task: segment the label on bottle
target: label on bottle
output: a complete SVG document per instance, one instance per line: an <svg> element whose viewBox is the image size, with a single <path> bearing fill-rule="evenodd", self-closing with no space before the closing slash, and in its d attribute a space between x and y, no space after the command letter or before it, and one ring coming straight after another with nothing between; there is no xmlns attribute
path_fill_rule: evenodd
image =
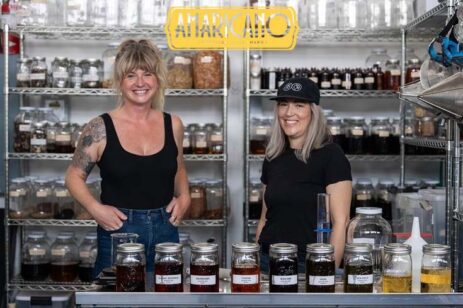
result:
<svg viewBox="0 0 463 308"><path fill-rule="evenodd" d="M257 191L256 193L252 193L250 196L250 202L258 202L259 200L260 195Z"/></svg>
<svg viewBox="0 0 463 308"><path fill-rule="evenodd" d="M202 286L207 285L215 285L216 283L216 276L214 275L191 275L191 284L194 285L198 285Z"/></svg>
<svg viewBox="0 0 463 308"><path fill-rule="evenodd" d="M31 130L31 125L29 124L23 124L19 125L19 131L22 132L30 132Z"/></svg>
<svg viewBox="0 0 463 308"><path fill-rule="evenodd" d="M41 198L48 197L49 195L50 194L46 191L37 191L36 193L36 197Z"/></svg>
<svg viewBox="0 0 463 308"><path fill-rule="evenodd" d="M253 284L257 284L258 282L258 275L232 275L232 283L235 284L242 284L246 285Z"/></svg>
<svg viewBox="0 0 463 308"><path fill-rule="evenodd" d="M68 191L69 190L58 190L60 191L56 191L55 194L56 197L64 198L65 197L70 197L70 195Z"/></svg>
<svg viewBox="0 0 463 308"><path fill-rule="evenodd" d="M46 78L46 74L44 73L31 73L30 75L30 79L33 80L45 80Z"/></svg>
<svg viewBox="0 0 463 308"><path fill-rule="evenodd" d="M315 276L309 275L309 285L318 286L327 286L334 285L335 283L335 276Z"/></svg>
<svg viewBox="0 0 463 308"><path fill-rule="evenodd" d="M364 82L364 78L359 77L355 77L357 78L354 78L354 84L363 84Z"/></svg>
<svg viewBox="0 0 463 308"><path fill-rule="evenodd" d="M68 72L64 72L56 71L57 72L53 72L53 78L56 79L60 78L65 79L67 79L69 77L69 73Z"/></svg>
<svg viewBox="0 0 463 308"><path fill-rule="evenodd" d="M413 130L411 126L406 126L405 131L405 135L413 135Z"/></svg>
<svg viewBox="0 0 463 308"><path fill-rule="evenodd" d="M368 84L374 84L375 80L374 77L366 77L365 79L365 83Z"/></svg>
<svg viewBox="0 0 463 308"><path fill-rule="evenodd" d="M19 81L29 81L30 77L31 76L27 73L17 73L16 78Z"/></svg>
<svg viewBox="0 0 463 308"><path fill-rule="evenodd" d="M373 275L371 274L369 275L348 275L348 282L349 284L360 285L372 284L373 282Z"/></svg>
<svg viewBox="0 0 463 308"><path fill-rule="evenodd" d="M99 77L98 75L90 74L85 74L82 76L82 80L85 82L95 82L99 81Z"/></svg>
<svg viewBox="0 0 463 308"><path fill-rule="evenodd" d="M250 79L250 89L253 90L260 90L261 88L261 80L259 76L257 77L252 76Z"/></svg>
<svg viewBox="0 0 463 308"><path fill-rule="evenodd" d="M64 134L58 134L60 135L56 135L56 141L59 142L70 142L71 140L71 136L66 134L62 135Z"/></svg>
<svg viewBox="0 0 463 308"><path fill-rule="evenodd" d="M348 80L349 81L342 81L342 88L347 89L345 90L350 90L352 87L352 81Z"/></svg>
<svg viewBox="0 0 463 308"><path fill-rule="evenodd" d="M52 249L51 251L51 255L54 256L65 256L66 252L66 250L64 249Z"/></svg>
<svg viewBox="0 0 463 308"><path fill-rule="evenodd" d="M183 148L187 148L190 147L190 140L188 139L184 139L183 142Z"/></svg>
<svg viewBox="0 0 463 308"><path fill-rule="evenodd" d="M327 81L322 81L321 84L321 88L323 89L330 88L331 86L331 82Z"/></svg>
<svg viewBox="0 0 463 308"><path fill-rule="evenodd" d="M200 63L211 63L213 60L212 56L203 56L200 61L202 62Z"/></svg>
<svg viewBox="0 0 463 308"><path fill-rule="evenodd" d="M32 146L43 146L47 144L46 139L40 139L32 138L30 142Z"/></svg>
<svg viewBox="0 0 463 308"><path fill-rule="evenodd" d="M411 77L414 78L420 78L420 70L416 70L418 71L412 71L411 73Z"/></svg>
<svg viewBox="0 0 463 308"><path fill-rule="evenodd" d="M390 136L390 132L386 130L379 130L378 133L379 137L388 137Z"/></svg>
<svg viewBox="0 0 463 308"><path fill-rule="evenodd" d="M212 135L211 137L211 141L216 142L222 142L223 140L223 139L222 135Z"/></svg>
<svg viewBox="0 0 463 308"><path fill-rule="evenodd" d="M21 195L19 191L10 191L9 194L10 197L20 197Z"/></svg>
<svg viewBox="0 0 463 308"><path fill-rule="evenodd" d="M272 275L272 283L275 285L283 285L281 286L293 285L297 284L297 275L281 276Z"/></svg>
<svg viewBox="0 0 463 308"><path fill-rule="evenodd" d="M256 135L267 135L267 129L265 128L260 128L256 129Z"/></svg>
<svg viewBox="0 0 463 308"><path fill-rule="evenodd" d="M155 275L155 278L156 284L170 285L181 284L182 282L182 275L180 274L176 274L178 275Z"/></svg>
<svg viewBox="0 0 463 308"><path fill-rule="evenodd" d="M201 198L201 193L197 192L192 192L190 195L190 196L192 199Z"/></svg>
<svg viewBox="0 0 463 308"><path fill-rule="evenodd" d="M353 243L356 243L369 244L373 246L374 246L375 242L376 241L372 238L353 238Z"/></svg>
<svg viewBox="0 0 463 308"><path fill-rule="evenodd" d="M401 75L401 71L397 69L389 71L391 72L391 76L399 76Z"/></svg>
<svg viewBox="0 0 463 308"><path fill-rule="evenodd" d="M362 129L352 129L352 131L351 131L353 136L363 136L364 134L364 130Z"/></svg>
<svg viewBox="0 0 463 308"><path fill-rule="evenodd" d="M181 56L175 56L174 59L174 64L178 64L189 65L191 62L192 61L188 58Z"/></svg>
<svg viewBox="0 0 463 308"><path fill-rule="evenodd" d="M341 79L335 78L336 79L332 79L331 82L332 85L341 85L342 82Z"/></svg>
<svg viewBox="0 0 463 308"><path fill-rule="evenodd" d="M369 200L371 199L371 195L369 194L357 194L356 196L356 200L363 201Z"/></svg>
<svg viewBox="0 0 463 308"><path fill-rule="evenodd" d="M309 77L309 79L315 83L319 84L318 83L318 77Z"/></svg>
<svg viewBox="0 0 463 308"><path fill-rule="evenodd" d="M29 249L29 255L32 256L42 256L46 255L46 250L41 248L33 248Z"/></svg>
<svg viewBox="0 0 463 308"><path fill-rule="evenodd" d="M340 135L341 133L341 128L339 127L330 127L330 131L331 135Z"/></svg>
<svg viewBox="0 0 463 308"><path fill-rule="evenodd" d="M85 259L91 258L90 257L91 254L90 251L83 251L79 252L79 254L80 258Z"/></svg>
<svg viewBox="0 0 463 308"><path fill-rule="evenodd" d="M198 141L195 143L197 149L198 148L206 148L207 146L207 142L205 141Z"/></svg>
<svg viewBox="0 0 463 308"><path fill-rule="evenodd" d="M269 75L268 80L268 88L271 89L275 89L276 81L276 73L274 72L269 72L268 77Z"/></svg>

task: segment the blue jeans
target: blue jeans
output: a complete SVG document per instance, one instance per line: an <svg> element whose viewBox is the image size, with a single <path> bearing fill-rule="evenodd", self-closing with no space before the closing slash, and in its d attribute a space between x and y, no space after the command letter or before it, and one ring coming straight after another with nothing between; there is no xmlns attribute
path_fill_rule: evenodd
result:
<svg viewBox="0 0 463 308"><path fill-rule="evenodd" d="M164 242L179 242L179 236L177 227L173 226L169 221L171 214L166 212L166 208L158 208L160 209L147 210L118 209L127 216L127 220L123 221L123 226L119 229L115 231L107 231L98 226L97 231L98 241L98 254L94 270L95 278L105 268L112 266L111 261L111 234L116 233L135 233L139 235L137 242L145 245L146 267L146 272L154 272L155 245Z"/></svg>

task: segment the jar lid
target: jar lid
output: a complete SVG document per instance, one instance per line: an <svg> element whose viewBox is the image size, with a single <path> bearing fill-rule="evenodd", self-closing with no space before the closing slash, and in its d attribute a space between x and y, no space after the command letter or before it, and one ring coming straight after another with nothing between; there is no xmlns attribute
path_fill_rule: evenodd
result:
<svg viewBox="0 0 463 308"><path fill-rule="evenodd" d="M190 179L189 182L190 185L201 185L203 183L201 179Z"/></svg>
<svg viewBox="0 0 463 308"><path fill-rule="evenodd" d="M20 107L20 110L23 111L32 111L36 109L37 108L32 107L28 107L26 106L24 107Z"/></svg>
<svg viewBox="0 0 463 308"><path fill-rule="evenodd" d="M298 248L297 245L288 243L276 243L270 245L269 250L270 253L297 253Z"/></svg>
<svg viewBox="0 0 463 308"><path fill-rule="evenodd" d="M249 242L239 242L241 243L236 243L232 244L232 250L238 252L258 252L260 248L258 244Z"/></svg>
<svg viewBox="0 0 463 308"><path fill-rule="evenodd" d="M428 185L437 185L441 182L438 180L432 180L427 179L423 180L424 183Z"/></svg>
<svg viewBox="0 0 463 308"><path fill-rule="evenodd" d="M117 247L117 252L125 252L129 253L134 252L144 252L145 248L144 249L144 244L138 243L122 243L124 244L119 244Z"/></svg>
<svg viewBox="0 0 463 308"><path fill-rule="evenodd" d="M70 239L74 236L72 234L66 233L60 233L57 237L57 239Z"/></svg>
<svg viewBox="0 0 463 308"><path fill-rule="evenodd" d="M63 56L56 56L54 59L54 61L68 61L68 58Z"/></svg>
<svg viewBox="0 0 463 308"><path fill-rule="evenodd" d="M95 232L88 232L85 237L85 239L88 239L93 240L97 239L97 233Z"/></svg>
<svg viewBox="0 0 463 308"><path fill-rule="evenodd" d="M28 236L28 238L33 239L41 239L45 237L45 233L43 233L45 232L41 233L36 232L38 233L33 232L35 233L30 233Z"/></svg>
<svg viewBox="0 0 463 308"><path fill-rule="evenodd" d="M400 60L398 59L392 58L388 60L387 59L386 64L399 64L400 62Z"/></svg>
<svg viewBox="0 0 463 308"><path fill-rule="evenodd" d="M450 253L450 246L446 245L438 244L428 244L423 246L423 253L425 253L435 255L444 255Z"/></svg>
<svg viewBox="0 0 463 308"><path fill-rule="evenodd" d="M204 183L208 186L211 186L218 185L222 183L222 180L218 179L210 179L212 180L208 180Z"/></svg>
<svg viewBox="0 0 463 308"><path fill-rule="evenodd" d="M46 61L46 57L38 56L34 56L32 59L36 61Z"/></svg>
<svg viewBox="0 0 463 308"><path fill-rule="evenodd" d="M334 246L330 244L320 243L313 243L311 244L307 244L306 248L306 252L308 253L317 254L329 254L334 253Z"/></svg>
<svg viewBox="0 0 463 308"><path fill-rule="evenodd" d="M357 184L362 185L372 185L372 181L370 179L366 178L360 178L357 180Z"/></svg>
<svg viewBox="0 0 463 308"><path fill-rule="evenodd" d="M338 121L342 121L342 118L338 116L329 116L328 118L327 116L327 121L331 121L333 122Z"/></svg>
<svg viewBox="0 0 463 308"><path fill-rule="evenodd" d="M109 47L114 47L112 48L117 47L122 43L118 42L111 42L106 46Z"/></svg>
<svg viewBox="0 0 463 308"><path fill-rule="evenodd" d="M372 246L371 244L363 243L351 243L345 245L345 251L351 253L357 252L362 253L370 253L372 250Z"/></svg>
<svg viewBox="0 0 463 308"><path fill-rule="evenodd" d="M372 49L372 52L377 53L386 53L387 51L387 49L383 48L376 48Z"/></svg>
<svg viewBox="0 0 463 308"><path fill-rule="evenodd" d="M36 179L33 181L37 184L44 185L44 184L48 184L49 182L49 180L47 179L43 179L43 178L41 179Z"/></svg>
<svg viewBox="0 0 463 308"><path fill-rule="evenodd" d="M26 183L27 181L27 179L23 178L15 178L10 181L10 182L15 184L19 184Z"/></svg>
<svg viewBox="0 0 463 308"><path fill-rule="evenodd" d="M382 185L394 185L394 181L391 179L380 179L378 183Z"/></svg>
<svg viewBox="0 0 463 308"><path fill-rule="evenodd" d="M377 215L380 214L382 214L382 209L377 207L357 207L356 210L356 214Z"/></svg>
<svg viewBox="0 0 463 308"><path fill-rule="evenodd" d="M251 178L250 180L250 184L253 185L258 185L262 184L261 180L258 178Z"/></svg>
<svg viewBox="0 0 463 308"><path fill-rule="evenodd" d="M364 121L365 119L364 117L358 116L351 116L353 117L349 117L348 119L354 121Z"/></svg>
<svg viewBox="0 0 463 308"><path fill-rule="evenodd" d="M196 243L191 245L191 250L192 252L203 253L210 253L217 252L218 250L218 244L212 243L206 243L202 242L204 243Z"/></svg>
<svg viewBox="0 0 463 308"><path fill-rule="evenodd" d="M261 59L262 58L260 54L251 54L250 57L252 59Z"/></svg>
<svg viewBox="0 0 463 308"><path fill-rule="evenodd" d="M19 63L30 63L32 60L29 58L21 58L16 61Z"/></svg>
<svg viewBox="0 0 463 308"><path fill-rule="evenodd" d="M94 64L99 62L101 60L94 58L89 58L84 60L91 64Z"/></svg>
<svg viewBox="0 0 463 308"><path fill-rule="evenodd" d="M178 252L182 252L183 245L178 243L165 242L165 243L156 244L155 247L155 252L174 253Z"/></svg>
<svg viewBox="0 0 463 308"><path fill-rule="evenodd" d="M31 234L38 234L44 236L46 235L46 232L42 230L34 230L29 233Z"/></svg>
<svg viewBox="0 0 463 308"><path fill-rule="evenodd" d="M379 121L389 121L389 118L384 116L378 116L373 118L372 119L372 120Z"/></svg>
<svg viewBox="0 0 463 308"><path fill-rule="evenodd" d="M407 244L395 243L389 243L384 246L384 249L385 253L402 254L410 254L411 252L411 246Z"/></svg>
<svg viewBox="0 0 463 308"><path fill-rule="evenodd" d="M417 180L407 180L403 183L408 186L414 185L417 185Z"/></svg>
<svg viewBox="0 0 463 308"><path fill-rule="evenodd" d="M412 58L407 61L411 64L420 64L421 62L421 60L417 58Z"/></svg>

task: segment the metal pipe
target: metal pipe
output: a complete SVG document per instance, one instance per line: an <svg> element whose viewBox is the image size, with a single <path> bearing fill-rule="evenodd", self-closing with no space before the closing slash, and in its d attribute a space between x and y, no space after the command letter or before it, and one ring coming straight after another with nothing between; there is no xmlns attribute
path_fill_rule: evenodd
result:
<svg viewBox="0 0 463 308"><path fill-rule="evenodd" d="M9 109L8 111L9 87L9 82L8 78L9 66L9 28L8 24L4 24L3 28L4 55L4 86L3 90L4 106L4 120L5 138L4 142L5 146L5 162L5 175L4 173L6 190L5 191L5 213L4 217L5 237L5 273L6 291L8 289L10 278L9 274L10 270L9 253L10 255L9 238L8 218L9 206L9 200L8 196L9 188L9 163L8 159L9 145L9 126L8 117ZM7 304L8 302L8 292L7 294Z"/></svg>
<svg viewBox="0 0 463 308"><path fill-rule="evenodd" d="M460 130L457 122L455 120L453 127L454 133L454 150L453 165L454 169L453 171L454 183L453 187L454 193L454 205L451 218L452 219L455 212L459 213L460 203L460 180L461 168L460 161L461 157L460 140ZM458 231L459 225L459 221L454 219L452 229L453 232L452 237L452 257L453 267L452 276L453 278L452 283L454 290L458 290L459 278L459 262L458 258L459 250L459 236Z"/></svg>
<svg viewBox="0 0 463 308"><path fill-rule="evenodd" d="M243 54L245 58L243 62L244 62L244 73L245 75L243 88L245 89L245 110L244 114L245 118L245 133L244 156L245 154L244 161L244 201L243 203L244 207L243 211L244 215L243 224L243 237L244 241L249 241L249 197L249 178L250 174L249 149L250 136L249 138L250 130L250 100L249 91L250 77L249 68L250 50L246 49Z"/></svg>
<svg viewBox="0 0 463 308"><path fill-rule="evenodd" d="M404 186L405 178L405 146L404 142L405 132L405 126L406 106L404 101L400 99L399 115L400 113L400 169L400 173L399 186L402 187ZM403 86L405 83L405 79L406 69L405 65L406 53L406 31L404 27L401 30L402 49L401 50L402 54L401 65L402 74L401 75L401 85Z"/></svg>
<svg viewBox="0 0 463 308"><path fill-rule="evenodd" d="M224 225L222 228L222 266L227 267L227 250L228 246L227 243L228 231L227 233L228 227L228 187L228 142L227 144L228 136L227 122L228 116L228 73L229 71L228 50L224 48L224 64L223 83L224 87L222 112L223 134L223 181L223 221Z"/></svg>
<svg viewBox="0 0 463 308"><path fill-rule="evenodd" d="M454 122L453 120L447 120L447 129L446 152L446 185L445 189L446 195L445 205L446 213L446 226L445 241L447 245L451 244L450 238L451 234L451 226L453 211L453 184L453 151L453 142L454 138L453 134L454 132L453 128Z"/></svg>

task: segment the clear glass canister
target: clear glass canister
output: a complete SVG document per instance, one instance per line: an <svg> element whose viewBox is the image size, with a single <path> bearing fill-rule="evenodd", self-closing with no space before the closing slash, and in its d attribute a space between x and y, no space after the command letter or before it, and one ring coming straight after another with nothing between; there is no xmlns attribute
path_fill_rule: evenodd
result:
<svg viewBox="0 0 463 308"><path fill-rule="evenodd" d="M271 244L269 248L269 285L270 283L269 289L270 293L280 292L283 293L298 293L298 270L297 245L285 243L278 243L276 244Z"/></svg>
<svg viewBox="0 0 463 308"><path fill-rule="evenodd" d="M30 143L30 152L33 153L46 153L47 151L47 145L46 124L48 124L44 121L40 121L42 122L36 122L32 124L32 127Z"/></svg>
<svg viewBox="0 0 463 308"><path fill-rule="evenodd" d="M358 243L353 243L349 244L346 244L344 254L344 293L373 293L373 281L374 283L373 270L372 247L370 244Z"/></svg>
<svg viewBox="0 0 463 308"><path fill-rule="evenodd" d="M411 250L411 246L406 244L392 243L385 245L384 250L383 273L383 293L411 293L412 289L412 269Z"/></svg>
<svg viewBox="0 0 463 308"><path fill-rule="evenodd" d="M65 21L68 26L84 26L89 25L89 9L90 1L86 0L66 0L65 14Z"/></svg>
<svg viewBox="0 0 463 308"><path fill-rule="evenodd" d="M55 138L55 152L58 153L72 153L72 145L71 140L72 142L71 133L72 133L70 124L67 122L62 121L64 122L59 122L58 125Z"/></svg>
<svg viewBox="0 0 463 308"><path fill-rule="evenodd" d="M450 246L438 244L429 244L423 246L423 255L421 271L421 293L448 293L452 292L451 285L451 269Z"/></svg>
<svg viewBox="0 0 463 308"><path fill-rule="evenodd" d="M203 154L207 154L209 153L208 140L208 134L206 130L204 125L200 125L198 129L194 131L193 136L193 153L199 155Z"/></svg>
<svg viewBox="0 0 463 308"><path fill-rule="evenodd" d="M421 60L418 58L410 58L412 59L408 59L407 64L406 79L406 83L409 83L420 80Z"/></svg>
<svg viewBox="0 0 463 308"><path fill-rule="evenodd" d="M55 184L54 191L55 205L56 203L55 210L55 219L71 219L75 218L76 211L75 206L74 198L73 198L68 190L65 185L65 180L58 180Z"/></svg>
<svg viewBox="0 0 463 308"><path fill-rule="evenodd" d="M77 123L73 123L72 126L72 133L71 138L72 152L74 152L77 146L83 131L85 125L80 125Z"/></svg>
<svg viewBox="0 0 463 308"><path fill-rule="evenodd" d="M365 117L352 117L348 119L347 134L346 133L347 141L347 153L356 155L367 154L367 126L365 122Z"/></svg>
<svg viewBox="0 0 463 308"><path fill-rule="evenodd" d="M50 248L48 244L44 234L39 234L33 233L28 235L27 239L22 248L21 275L24 280L31 281L38 281L45 280L48 276L50 272Z"/></svg>
<svg viewBox="0 0 463 308"><path fill-rule="evenodd" d="M17 60L16 82L16 87L30 87L31 85L30 81L31 67L32 60L28 58L22 58Z"/></svg>
<svg viewBox="0 0 463 308"><path fill-rule="evenodd" d="M379 277L381 273L382 267L381 265L384 245L385 245L391 242L391 233L392 233L390 224L381 216L382 212L381 208L369 207L361 207L356 209L356 215L349 223L347 231L347 243L359 243L372 245L373 251L373 256L374 272L377 277Z"/></svg>
<svg viewBox="0 0 463 308"><path fill-rule="evenodd" d="M100 60L91 58L81 61L82 69L82 85L81 83L82 88L101 88L102 70L102 64Z"/></svg>
<svg viewBox="0 0 463 308"><path fill-rule="evenodd" d="M262 202L263 198L262 193L263 187L261 182L259 178L254 178L250 180L249 195L249 219L259 219L261 215L262 209Z"/></svg>
<svg viewBox="0 0 463 308"><path fill-rule="evenodd" d="M155 246L155 250L156 254L155 259L155 283L154 292L183 292L183 264L182 245L177 243L162 243Z"/></svg>
<svg viewBox="0 0 463 308"><path fill-rule="evenodd" d="M107 5L111 3L112 2L116 2L117 4L117 1L105 0L101 0L103 1L91 1L89 11L89 23L94 26L103 27L107 26L106 19L107 21Z"/></svg>
<svg viewBox="0 0 463 308"><path fill-rule="evenodd" d="M359 178L356 183L354 187L354 200L353 205L351 208L351 217L353 217L355 213L356 208L363 207L370 207L374 205L374 188L370 179L364 178Z"/></svg>
<svg viewBox="0 0 463 308"><path fill-rule="evenodd" d="M392 154L392 149L390 142L390 137L392 128L389 122L389 118L385 117L376 117L371 120L370 127L371 125L369 140L370 138L369 147L369 153L374 154L383 155Z"/></svg>
<svg viewBox="0 0 463 308"><path fill-rule="evenodd" d="M222 219L223 215L223 208L224 204L223 195L223 180L210 180L206 182L206 199L207 209L204 216L207 219Z"/></svg>
<svg viewBox="0 0 463 308"><path fill-rule="evenodd" d="M31 72L30 77L31 87L46 87L47 85L47 76L48 68L46 62L46 58L44 57L33 57L32 59L31 68Z"/></svg>
<svg viewBox="0 0 463 308"><path fill-rule="evenodd" d="M114 1L118 1L119 10L118 13L119 18L118 23L120 27L129 28L131 28L137 26L138 22L138 10L139 0L125 1L127 0L112 0Z"/></svg>
<svg viewBox="0 0 463 308"><path fill-rule="evenodd" d="M64 57L55 57L55 58L52 63L52 87L57 88L65 88L69 87L69 62L68 58Z"/></svg>
<svg viewBox="0 0 463 308"><path fill-rule="evenodd" d="M36 113L35 108L31 107L20 107L20 111L15 118L14 123L14 152L30 152L30 142L32 130L32 125L35 120Z"/></svg>
<svg viewBox="0 0 463 308"><path fill-rule="evenodd" d="M213 154L223 154L224 150L223 135L223 130L221 125L217 124L215 124L212 129L208 135L208 142L210 149L210 153Z"/></svg>
<svg viewBox="0 0 463 308"><path fill-rule="evenodd" d="M367 57L366 62L366 67L371 68L377 67L381 67L384 70L386 67L386 63L390 58L391 57L387 54L387 50L383 48L377 48L372 50L369 56Z"/></svg>
<svg viewBox="0 0 463 308"><path fill-rule="evenodd" d="M190 206L185 218L196 219L202 218L207 209L206 200L206 194L204 184L202 180L198 179L191 179L190 182L190 195L191 201Z"/></svg>
<svg viewBox="0 0 463 308"><path fill-rule="evenodd" d="M125 243L117 245L116 266L116 292L145 292L145 268L146 266L145 249L144 245L140 243Z"/></svg>
<svg viewBox="0 0 463 308"><path fill-rule="evenodd" d="M51 266L50 277L52 281L59 282L73 282L77 278L78 274L78 267L79 261L78 248L73 238L73 235L69 233L63 232L58 235L57 238L51 247Z"/></svg>
<svg viewBox="0 0 463 308"><path fill-rule="evenodd" d="M394 59L390 58L386 63L385 80L386 87L391 90L398 91L400 87L401 83L401 71L400 62L398 59Z"/></svg>
<svg viewBox="0 0 463 308"><path fill-rule="evenodd" d="M271 128L271 123L264 118L252 118L251 121L250 149L251 154L263 155L265 153L267 141L270 134Z"/></svg>
<svg viewBox="0 0 463 308"><path fill-rule="evenodd" d="M29 197L30 193L29 186L26 179L22 178L17 178L10 181L9 190L9 218L14 219L24 219L28 217L30 213L30 209L28 208L29 204Z"/></svg>
<svg viewBox="0 0 463 308"><path fill-rule="evenodd" d="M306 248L306 292L317 293L335 293L335 269L334 246L330 244L320 243L315 243L313 244L308 244Z"/></svg>
<svg viewBox="0 0 463 308"><path fill-rule="evenodd" d="M231 279L232 284L231 288L232 292L260 292L260 272L259 245L255 243L244 242L232 244L232 260Z"/></svg>
<svg viewBox="0 0 463 308"><path fill-rule="evenodd" d="M190 284L190 292L219 292L219 266L218 245L213 243L197 243L191 245L191 254L190 271L191 275Z"/></svg>
<svg viewBox="0 0 463 308"><path fill-rule="evenodd" d="M73 60L71 59L69 63L70 87L71 88L81 88L82 80L82 69L81 65L82 61L78 62L77 60Z"/></svg>
<svg viewBox="0 0 463 308"><path fill-rule="evenodd" d="M113 42L109 44L108 43L107 48L102 55L103 61L103 78L102 87L105 88L112 88L113 86L113 80L114 64L116 57L117 53L117 49L120 44L119 42Z"/></svg>
<svg viewBox="0 0 463 308"><path fill-rule="evenodd" d="M79 267L79 279L84 282L89 282L93 281L93 271L96 260L97 254L97 234L94 232L90 232L86 234L84 239L79 247L79 256L80 260Z"/></svg>
<svg viewBox="0 0 463 308"><path fill-rule="evenodd" d="M35 206L32 212L31 217L37 219L50 219L54 217L53 197L52 190L52 183L45 179L37 179L34 183L34 187L35 189L34 194L34 198Z"/></svg>
<svg viewBox="0 0 463 308"><path fill-rule="evenodd" d="M215 89L223 87L223 56L220 52L208 50L197 51L193 58L193 67L194 87L197 89Z"/></svg>
<svg viewBox="0 0 463 308"><path fill-rule="evenodd" d="M327 123L330 130L332 141L337 144L345 151L347 150L346 141L346 133L345 126L342 120L342 118L333 116L329 116L331 117L327 117Z"/></svg>
<svg viewBox="0 0 463 308"><path fill-rule="evenodd" d="M416 119L416 123L415 132L417 136L426 137L435 137L436 133L436 124L433 117L429 116L427 116L420 118Z"/></svg>
<svg viewBox="0 0 463 308"><path fill-rule="evenodd" d="M168 87L174 89L189 89L193 88L193 72L192 57L191 53L187 52L172 52L168 54L167 63L168 73L167 77Z"/></svg>
<svg viewBox="0 0 463 308"><path fill-rule="evenodd" d="M338 27L341 29L365 29L367 25L367 0L344 0L337 2L338 22Z"/></svg>

